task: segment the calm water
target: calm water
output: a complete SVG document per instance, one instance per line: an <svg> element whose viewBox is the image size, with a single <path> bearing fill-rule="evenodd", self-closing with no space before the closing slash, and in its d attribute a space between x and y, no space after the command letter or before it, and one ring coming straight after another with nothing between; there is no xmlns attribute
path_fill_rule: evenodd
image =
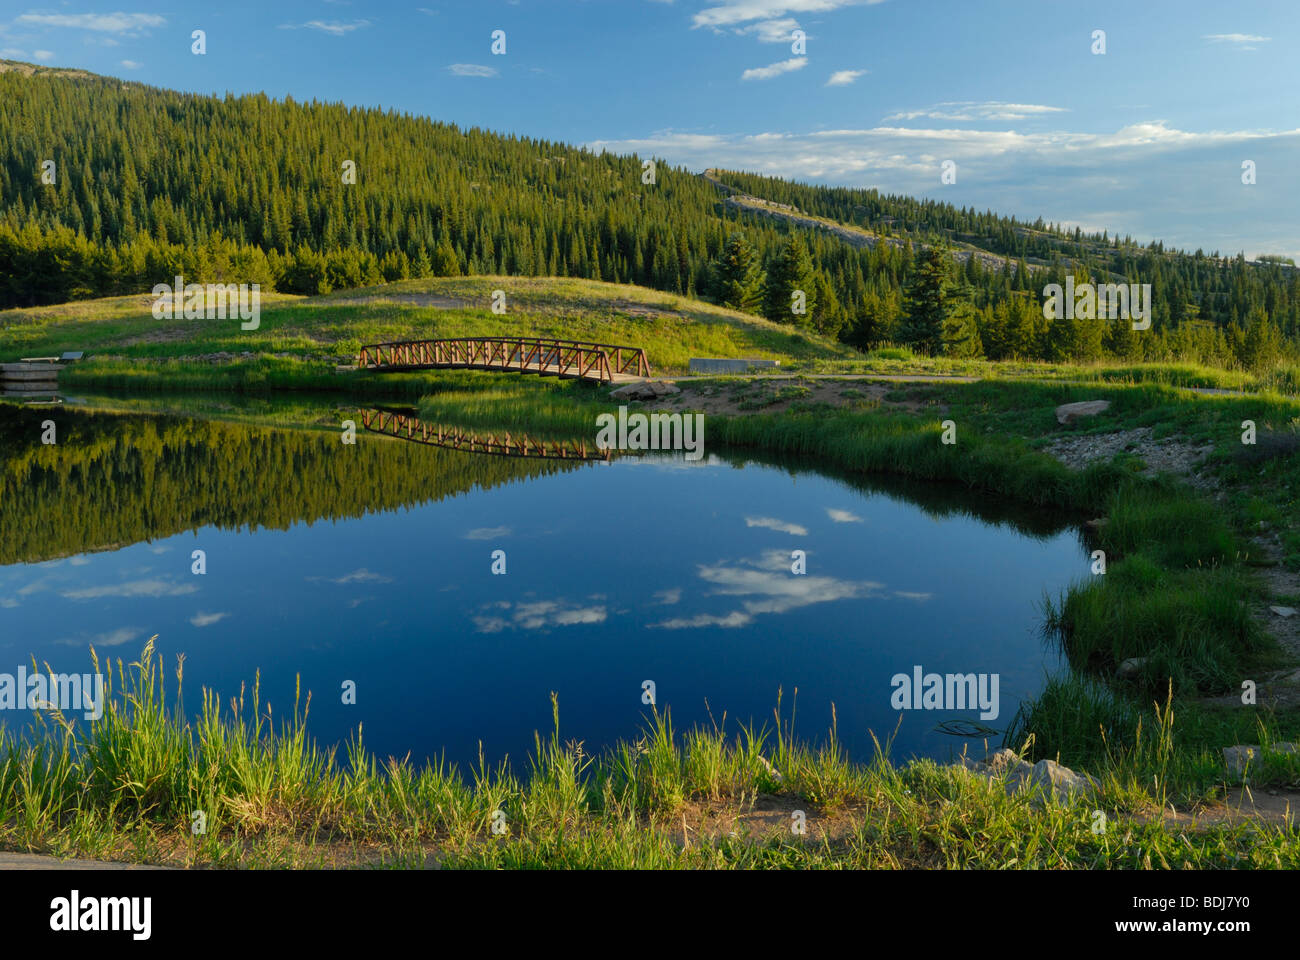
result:
<svg viewBox="0 0 1300 960"><path fill-rule="evenodd" d="M34 658L60 672L89 670L88 646L130 661L152 634L169 664L184 653L187 705L197 704L200 685L231 695L260 668L263 696L281 717L292 708L296 675L312 694L310 729L323 744L344 740L359 724L375 752L473 763L481 743L488 760L523 760L536 729L549 729L551 691L559 695L561 735L594 747L637 734L648 716L641 684L650 679L678 729L715 720L769 722L781 687L787 720L793 691L798 690L797 734L819 739L837 708L840 736L853 755L870 757L872 731L885 740L901 721L893 753L946 756L963 741L933 729L941 719L978 719L978 711L895 711L890 677L914 670L999 675L999 717L984 722L1000 731L1059 663L1038 633L1042 596L1088 574L1088 558L1072 525L1043 515L1007 516L998 506L935 487L869 488L812 472L710 456L697 464L662 456L579 466L523 463L362 435L356 447L342 447L336 433L59 411L60 445L41 448L33 421L52 415L0 409L4 498L0 503L0 673ZM793 550L806 551L807 575L791 573ZM192 550L206 552L207 574L192 574ZM505 551L505 575L491 573L495 550ZM346 681L355 682L356 704L341 702ZM26 715L9 712L0 719L15 727Z"/></svg>

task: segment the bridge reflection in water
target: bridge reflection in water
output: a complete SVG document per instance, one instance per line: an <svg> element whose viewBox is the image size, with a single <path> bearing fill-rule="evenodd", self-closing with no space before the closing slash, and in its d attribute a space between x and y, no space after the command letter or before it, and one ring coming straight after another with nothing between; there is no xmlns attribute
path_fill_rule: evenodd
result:
<svg viewBox="0 0 1300 960"><path fill-rule="evenodd" d="M364 429L396 438L444 448L479 454L537 459L580 461L612 461L612 451L600 449L584 440L543 440L519 433L475 433L460 428L422 422L417 416L379 409L361 410L361 421Z"/></svg>

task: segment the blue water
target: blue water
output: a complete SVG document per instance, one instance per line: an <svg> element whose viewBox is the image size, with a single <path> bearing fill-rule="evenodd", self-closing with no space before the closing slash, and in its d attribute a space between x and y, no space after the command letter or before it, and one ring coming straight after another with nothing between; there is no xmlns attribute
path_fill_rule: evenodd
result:
<svg viewBox="0 0 1300 960"><path fill-rule="evenodd" d="M550 693L558 694L562 739L584 740L589 751L641 732L651 708L643 702L643 681L653 681L659 709L670 708L678 730L696 723L770 722L780 688L787 718L797 688L796 735L824 737L835 704L839 737L854 757L870 759L873 734L893 741L894 756L948 756L963 740L934 730L939 719L978 718L978 711L898 711L891 706L891 676L914 670L999 675L999 716L984 722L999 731L1060 663L1039 633L1042 597L1088 574L1089 559L1072 527L1034 536L962 513L930 514L903 496L864 489L830 477L759 464L662 458L621 460L350 520L300 523L287 530L201 529L113 550L0 568L0 672L35 659L61 672L89 670L88 646L130 662L151 634L169 666L183 653L187 707L197 707L200 685L218 690L226 701L260 669L262 697L280 718L292 709L296 675L311 698L309 730L325 745L339 743L363 724L365 745L382 756L437 757L472 766L481 748L489 761L523 762L535 731L551 727ZM793 550L807 551L807 575L791 573ZM206 551L206 575L190 572L194 549ZM506 574L491 573L494 550L505 550ZM347 681L355 682L356 704L342 703Z"/></svg>

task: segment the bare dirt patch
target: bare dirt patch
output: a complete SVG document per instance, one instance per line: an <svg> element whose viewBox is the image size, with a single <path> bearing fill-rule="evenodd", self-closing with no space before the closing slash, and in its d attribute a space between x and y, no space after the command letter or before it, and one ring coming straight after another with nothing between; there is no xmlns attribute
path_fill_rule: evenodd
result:
<svg viewBox="0 0 1300 960"><path fill-rule="evenodd" d="M858 381L817 380L813 381L778 378L760 378L721 385L697 384L691 381L679 383L682 392L646 404L647 408L672 412L695 411L724 416L778 413L790 410L792 406L825 404L835 408L885 408L918 413L946 414L947 406L930 404L914 399L885 399L897 388L891 385Z"/></svg>
<svg viewBox="0 0 1300 960"><path fill-rule="evenodd" d="M806 841L839 840L850 834L859 820L849 808L838 808L829 812L820 810L806 800L795 796L760 794L752 801L739 807L734 800L701 800L688 802L682 810L678 839L689 843L699 839L714 839L732 835L754 839L764 839L791 836L796 812L802 812L807 832L802 836Z"/></svg>
<svg viewBox="0 0 1300 960"><path fill-rule="evenodd" d="M1161 812L1161 819L1165 825L1203 829L1219 826L1226 826L1248 820L1275 825L1294 822L1300 807L1300 793L1290 790L1241 786L1232 788L1228 796L1219 803L1198 805L1190 810L1179 811L1167 808Z"/></svg>
<svg viewBox="0 0 1300 960"><path fill-rule="evenodd" d="M139 335L123 339L119 342L118 346L129 346L177 342L189 339L194 336L198 329L198 324L184 324L186 325L169 326L155 329Z"/></svg>
<svg viewBox="0 0 1300 960"><path fill-rule="evenodd" d="M1200 489L1212 491L1217 489L1217 482L1196 470L1213 449L1212 445L1199 446L1176 436L1157 440L1151 427L1142 427L1130 430L1104 434L1067 436L1054 441L1042 449L1072 469L1081 470L1098 461L1106 462L1118 453L1127 452L1139 457L1145 464L1144 473L1149 476L1164 472L1181 476L1191 485Z"/></svg>
<svg viewBox="0 0 1300 960"><path fill-rule="evenodd" d="M683 319L687 316L677 310L667 307L655 306L628 300L620 300L616 299L609 302L610 309L616 312L645 319L656 319L667 316Z"/></svg>
<svg viewBox="0 0 1300 960"><path fill-rule="evenodd" d="M472 302L451 297L428 294L406 293L393 293L356 297L334 298L328 297L311 300L307 303L335 306L340 305L353 305L364 306L382 303L394 303L422 307L431 307L439 309L470 309L476 305Z"/></svg>

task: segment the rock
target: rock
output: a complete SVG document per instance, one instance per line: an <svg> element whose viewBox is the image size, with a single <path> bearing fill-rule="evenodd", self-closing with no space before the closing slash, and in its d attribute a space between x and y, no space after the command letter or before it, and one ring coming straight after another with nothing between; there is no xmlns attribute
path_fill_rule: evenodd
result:
<svg viewBox="0 0 1300 960"><path fill-rule="evenodd" d="M1294 608L1290 607L1273 605L1269 609L1275 614L1284 618L1289 618L1296 615L1298 611Z"/></svg>
<svg viewBox="0 0 1300 960"><path fill-rule="evenodd" d="M1139 673L1149 660L1145 656L1125 659L1119 666L1117 670L1117 676L1122 678L1134 676Z"/></svg>
<svg viewBox="0 0 1300 960"><path fill-rule="evenodd" d="M1109 522L1109 518L1097 518L1085 522L1085 526L1094 530L1098 530L1107 526Z"/></svg>
<svg viewBox="0 0 1300 960"><path fill-rule="evenodd" d="M681 393L680 388L673 384L661 380L626 384L610 392L611 399L626 400L652 400L666 396Z"/></svg>
<svg viewBox="0 0 1300 960"><path fill-rule="evenodd" d="M648 384L655 396L660 397L680 393L680 388L673 384L662 381L655 381Z"/></svg>
<svg viewBox="0 0 1300 960"><path fill-rule="evenodd" d="M1223 748L1223 757L1229 773L1235 775L1240 776L1244 774L1248 763L1258 760L1262 752L1261 747L1254 745L1236 745ZM1300 747L1290 742L1279 742L1271 745L1268 752L1274 754L1285 754L1300 753Z"/></svg>
<svg viewBox="0 0 1300 960"><path fill-rule="evenodd" d="M1045 795L1049 795L1058 800L1067 800L1073 795L1085 796L1091 794L1097 784L1089 778L1079 774L1049 759L1044 759L1033 765L1030 781L1031 785L1042 789Z"/></svg>
<svg viewBox="0 0 1300 960"><path fill-rule="evenodd" d="M638 399L643 386L641 383L630 383L611 391L610 396L613 399L621 399L625 400Z"/></svg>
<svg viewBox="0 0 1300 960"><path fill-rule="evenodd" d="M1092 400L1065 404L1057 407L1055 411L1058 422L1063 425L1068 425L1078 418L1094 416L1103 412L1109 408L1111 401L1101 400Z"/></svg>
<svg viewBox="0 0 1300 960"><path fill-rule="evenodd" d="M760 764L764 769L768 776L772 778L778 784L783 782L783 777L779 771L764 757L760 754L757 758Z"/></svg>
<svg viewBox="0 0 1300 960"><path fill-rule="evenodd" d="M1032 765L1021 758L1012 750L1004 748L978 762L962 757L960 765L973 774L1001 782L1009 795L1024 791L1041 790L1039 799L1067 800L1073 795L1087 795L1097 787L1090 777L1079 774L1051 760L1044 760Z"/></svg>

